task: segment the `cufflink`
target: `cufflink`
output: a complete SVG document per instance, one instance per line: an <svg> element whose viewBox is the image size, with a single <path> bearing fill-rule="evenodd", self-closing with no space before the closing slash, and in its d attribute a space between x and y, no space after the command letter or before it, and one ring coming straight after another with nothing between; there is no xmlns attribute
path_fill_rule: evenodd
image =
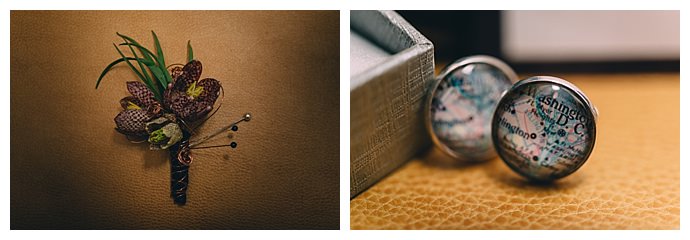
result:
<svg viewBox="0 0 690 240"><path fill-rule="evenodd" d="M456 61L445 68L437 78L427 98L425 116L426 127L434 144L447 154L461 161L479 162L495 158L496 154L491 138L491 119L502 93L509 89L512 84L517 81L517 75L508 65L493 57L480 55L463 58Z"/></svg>
<svg viewBox="0 0 690 240"><path fill-rule="evenodd" d="M486 161L499 156L512 170L529 179L537 181L551 181L570 175L582 166L589 157L594 147L596 135L596 121L598 113L595 107L582 91L572 84L561 78L546 76L537 76L518 81L515 73L507 64L493 57L480 55L463 58L447 66L436 79L428 95L424 114L426 128L434 144L444 152L459 161L476 162Z"/></svg>
<svg viewBox="0 0 690 240"><path fill-rule="evenodd" d="M545 76L535 76L520 81L513 85L503 96L499 102L492 119L492 140L499 156L512 170L530 179L540 181L550 181L567 176L579 169L589 157L594 147L596 135L596 119L598 114L596 109L582 91L572 84L560 78Z"/></svg>

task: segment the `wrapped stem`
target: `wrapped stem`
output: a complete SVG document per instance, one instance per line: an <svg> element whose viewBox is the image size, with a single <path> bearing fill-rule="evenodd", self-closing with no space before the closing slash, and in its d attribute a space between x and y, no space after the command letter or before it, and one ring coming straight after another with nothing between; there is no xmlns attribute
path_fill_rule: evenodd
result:
<svg viewBox="0 0 690 240"><path fill-rule="evenodd" d="M180 143L170 148L171 177L171 196L175 204L182 205L186 204L187 191L189 179L189 165L191 162L191 158L189 144L189 135L185 134Z"/></svg>

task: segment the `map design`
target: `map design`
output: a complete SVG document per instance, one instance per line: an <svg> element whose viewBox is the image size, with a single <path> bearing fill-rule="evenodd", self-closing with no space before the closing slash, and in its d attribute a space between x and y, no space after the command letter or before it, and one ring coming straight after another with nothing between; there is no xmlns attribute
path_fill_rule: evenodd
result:
<svg viewBox="0 0 690 240"><path fill-rule="evenodd" d="M502 92L508 89L512 84L509 78L501 71L492 65L481 63L471 63L455 70L441 80L432 98L430 109L431 113L431 126L438 140L444 144L448 149L454 152L455 157L471 161L484 161L496 156L491 138L490 125L492 116Z"/></svg>
<svg viewBox="0 0 690 240"><path fill-rule="evenodd" d="M534 180L543 181L549 181L564 177L574 172L587 160L593 148L595 136L594 117L589 107L584 105L575 95L573 91L560 84L548 82L531 82L511 89L501 101L492 122L494 131L493 136L497 151L503 160L514 170L524 176Z"/></svg>

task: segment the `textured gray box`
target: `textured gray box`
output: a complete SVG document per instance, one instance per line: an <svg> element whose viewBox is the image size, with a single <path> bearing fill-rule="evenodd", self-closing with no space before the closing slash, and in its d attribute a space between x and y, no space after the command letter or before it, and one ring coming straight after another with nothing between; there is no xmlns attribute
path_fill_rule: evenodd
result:
<svg viewBox="0 0 690 240"><path fill-rule="evenodd" d="M350 161L351 197L355 196L382 178L421 151L429 147L430 141L424 126L422 111L427 93L434 76L434 63L433 44L394 11L350 11L350 25L352 34L358 35L351 38L351 99L350 140L351 156Z"/></svg>

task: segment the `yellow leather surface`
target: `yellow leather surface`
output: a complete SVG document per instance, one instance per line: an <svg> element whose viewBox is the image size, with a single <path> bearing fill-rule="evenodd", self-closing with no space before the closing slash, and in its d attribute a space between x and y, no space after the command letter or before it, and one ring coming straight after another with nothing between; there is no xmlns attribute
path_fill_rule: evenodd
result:
<svg viewBox="0 0 690 240"><path fill-rule="evenodd" d="M482 164L467 165L457 164L436 149L411 161L351 201L351 229L678 229L680 220L679 92L679 74L646 74L590 75L561 75L581 88L599 109L598 130L595 148L587 163L575 173L550 185L536 185L528 182L513 172L498 158Z"/></svg>
<svg viewBox="0 0 690 240"><path fill-rule="evenodd" d="M10 15L11 39L11 168L10 225L14 229L338 229L339 223L339 11L260 11L74 11L22 12L12 11ZM114 32L127 34L153 50L150 30L155 30L165 51L166 63L185 62L187 40L191 40L196 58L203 62L202 78L213 77L221 82L226 92L220 111L200 129L199 135L205 135L239 118L246 112L252 112L254 119L240 125L232 140L238 143L237 149L193 150L187 206L175 206L170 196L170 170L167 151L149 151L147 144L132 144L114 130L114 118L120 110L119 100L127 95L125 83L137 78L125 64L121 64L106 76L98 90L94 89L96 80L105 66L119 56L111 44L123 42ZM231 140L222 137L210 144L228 144Z"/></svg>

